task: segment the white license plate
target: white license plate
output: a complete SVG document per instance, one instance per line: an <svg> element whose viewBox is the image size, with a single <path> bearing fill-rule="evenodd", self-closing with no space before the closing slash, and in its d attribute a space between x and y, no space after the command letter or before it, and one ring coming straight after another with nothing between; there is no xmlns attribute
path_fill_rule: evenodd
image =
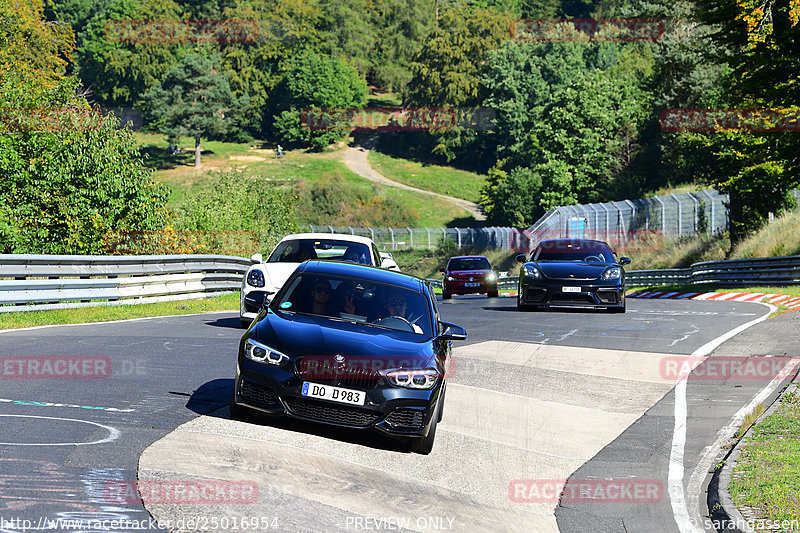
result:
<svg viewBox="0 0 800 533"><path fill-rule="evenodd" d="M562 292L567 293L580 293L581 291L581 287L577 287L563 286L562 288Z"/></svg>
<svg viewBox="0 0 800 533"><path fill-rule="evenodd" d="M476 287L480 286L480 283L474 282L470 283L470 282L464 284L465 287Z"/></svg>
<svg viewBox="0 0 800 533"><path fill-rule="evenodd" d="M302 395L308 397L324 399L337 402L358 405L364 405L365 401L366 393L364 392L326 385L306 382L304 382L302 390Z"/></svg>

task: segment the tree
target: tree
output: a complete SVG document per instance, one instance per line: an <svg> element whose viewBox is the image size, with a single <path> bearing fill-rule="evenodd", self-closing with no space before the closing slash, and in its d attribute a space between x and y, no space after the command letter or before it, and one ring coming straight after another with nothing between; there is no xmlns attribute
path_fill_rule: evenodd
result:
<svg viewBox="0 0 800 533"><path fill-rule="evenodd" d="M285 75L279 86L274 92L275 96L272 102L274 113L274 132L284 142L309 145L315 149L320 150L346 133L346 125L329 129L319 129L309 128L307 123L301 123L301 115L308 109L313 114L336 116L338 114L331 110L360 107L366 103L367 89L366 83L354 68L334 58L323 56L311 50L306 50L287 60Z"/></svg>
<svg viewBox="0 0 800 533"><path fill-rule="evenodd" d="M79 75L86 86L90 88L95 101L108 107L133 107L141 103L141 99L145 92L162 78L164 73L176 64L191 45L177 37L173 38L168 31L159 32L155 23L170 22L176 25L180 22L182 13L179 5L172 0L108 0L97 9L78 34L77 66ZM74 19L79 16L65 10L76 4L62 3L61 14L69 19Z"/></svg>
<svg viewBox="0 0 800 533"><path fill-rule="evenodd" d="M189 52L180 63L168 71L163 82L156 84L145 94L144 99L148 106L146 110L151 126L157 131L170 135L194 137L195 141L195 167L201 167L201 138L211 135L222 135L235 124L236 114L246 103L236 98L231 91L227 75L220 71L220 59L217 55L204 56Z"/></svg>
<svg viewBox="0 0 800 533"><path fill-rule="evenodd" d="M490 56L490 67L482 81L490 93L484 104L496 111L496 140L499 160L484 188L482 200L490 221L505 224L531 224L548 209L554 206L605 200L616 180L620 179L640 148L637 136L650 111L651 96L641 86L646 79L646 56L629 65L628 52L613 43L554 42L544 43L507 42ZM510 192L525 197L504 205L503 198Z"/></svg>
<svg viewBox="0 0 800 533"><path fill-rule="evenodd" d="M0 5L0 111L2 117L0 141L0 253L101 253L103 236L109 231L143 231L161 228L166 216L166 188L155 185L139 159L137 146L130 130L117 130L118 121L112 117L104 117L89 107L84 97L77 94L79 79L64 74L73 44L71 29L62 25L47 23L43 14L43 1L21 0L13 7L7 2Z"/></svg>

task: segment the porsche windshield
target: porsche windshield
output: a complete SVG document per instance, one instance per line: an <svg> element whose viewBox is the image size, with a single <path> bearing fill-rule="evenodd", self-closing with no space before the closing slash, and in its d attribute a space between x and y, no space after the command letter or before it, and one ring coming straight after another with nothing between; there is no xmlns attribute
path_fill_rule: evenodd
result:
<svg viewBox="0 0 800 533"><path fill-rule="evenodd" d="M423 294L400 287L352 278L312 274L304 274L293 279L285 291L271 303L273 311L292 312L360 323L365 325L424 335L429 338L432 334L432 324L428 300Z"/></svg>
<svg viewBox="0 0 800 533"><path fill-rule="evenodd" d="M531 259L533 261L579 261L599 263L615 263L613 252L607 247L594 243L579 244L569 243L548 243L546 242L539 245L535 251Z"/></svg>
<svg viewBox="0 0 800 533"><path fill-rule="evenodd" d="M298 263L308 260L318 259L348 261L368 265L372 265L369 248L366 244L341 240L327 239L293 239L279 243L266 262L283 262Z"/></svg>

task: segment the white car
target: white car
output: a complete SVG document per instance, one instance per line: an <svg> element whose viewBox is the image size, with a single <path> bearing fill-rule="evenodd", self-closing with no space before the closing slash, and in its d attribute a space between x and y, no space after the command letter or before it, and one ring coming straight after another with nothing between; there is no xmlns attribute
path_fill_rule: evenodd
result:
<svg viewBox="0 0 800 533"><path fill-rule="evenodd" d="M272 297L281 287L301 262L311 259L349 261L397 271L401 270L389 252L381 252L370 238L344 234L316 233L289 234L279 242L265 262L261 254L255 254L250 258L253 264L248 270L243 278L240 301L240 319L243 327L249 327L263 305L270 302Z"/></svg>

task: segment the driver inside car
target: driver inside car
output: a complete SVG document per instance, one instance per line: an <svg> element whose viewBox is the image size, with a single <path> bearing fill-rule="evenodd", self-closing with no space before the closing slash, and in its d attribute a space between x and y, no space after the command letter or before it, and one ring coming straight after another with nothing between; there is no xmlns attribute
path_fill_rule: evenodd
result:
<svg viewBox="0 0 800 533"><path fill-rule="evenodd" d="M386 299L382 316L386 318L393 317L399 317L409 322L415 333L424 333L421 327L415 323L419 316L412 316L408 311L408 302L406 296L400 292L393 291L387 293Z"/></svg>

